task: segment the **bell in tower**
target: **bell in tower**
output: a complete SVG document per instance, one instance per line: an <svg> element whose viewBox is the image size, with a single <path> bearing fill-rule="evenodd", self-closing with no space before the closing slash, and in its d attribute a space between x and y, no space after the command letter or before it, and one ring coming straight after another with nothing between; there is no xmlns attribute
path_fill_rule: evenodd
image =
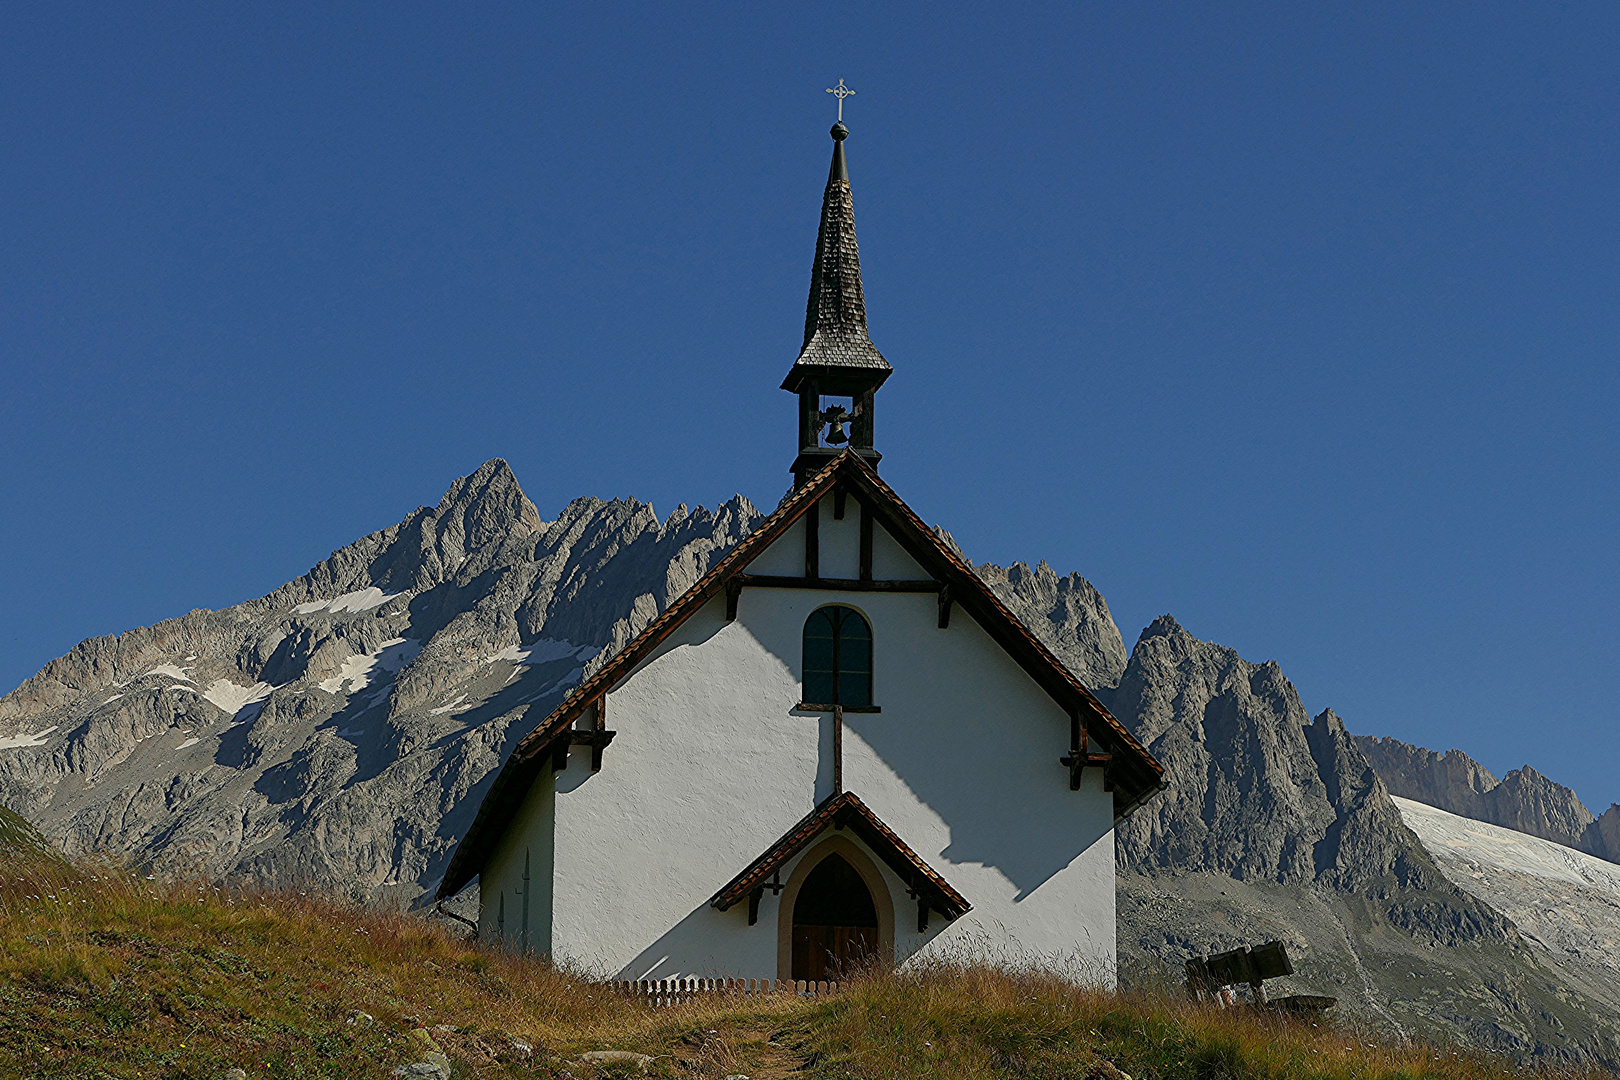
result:
<svg viewBox="0 0 1620 1080"><path fill-rule="evenodd" d="M874 448L874 395L893 369L869 339L850 187L843 146L848 130L840 120L831 130L834 146L813 264L803 348L781 387L800 396L798 450L792 469L796 489L847 447L875 467L881 456Z"/></svg>

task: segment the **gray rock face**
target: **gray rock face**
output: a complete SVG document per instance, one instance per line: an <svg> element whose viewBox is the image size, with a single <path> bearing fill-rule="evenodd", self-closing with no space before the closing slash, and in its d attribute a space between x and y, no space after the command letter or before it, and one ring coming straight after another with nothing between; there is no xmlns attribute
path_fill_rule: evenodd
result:
<svg viewBox="0 0 1620 1080"><path fill-rule="evenodd" d="M1390 877L1404 885L1427 887L1442 879L1414 837L1405 830L1386 790L1337 717L1328 710L1313 722L1276 663L1252 664L1229 648L1197 640L1166 615L1143 631L1119 686L1104 700L1163 763L1171 787L1121 825L1117 841L1128 864L1138 868L1216 871L1243 880L1290 882L1323 881L1349 888Z"/></svg>
<svg viewBox="0 0 1620 1080"><path fill-rule="evenodd" d="M1033 570L1021 562L1004 569L989 563L975 565L976 571L1006 605L1091 689L1116 687L1125 670L1128 657L1124 641L1100 592L1076 572L1060 578L1045 561L1040 561Z"/></svg>
<svg viewBox="0 0 1620 1080"><path fill-rule="evenodd" d="M1166 615L1144 630L1117 688L1102 698L1164 764L1171 787L1121 825L1116 835L1120 855L1119 944L1127 981L1176 980L1185 957L1277 938L1288 943L1299 973L1277 990L1337 995L1345 1012L1399 1031L1447 1040L1463 1032L1471 1041L1517 1054L1612 1062L1620 1060L1620 993L1584 976L1574 980L1539 943L1524 940L1496 909L1452 883L1408 827L1360 744L1330 710L1312 719L1275 663L1252 664L1227 647L1197 640Z"/></svg>
<svg viewBox="0 0 1620 1080"><path fill-rule="evenodd" d="M1499 779L1462 751L1453 749L1441 754L1387 737L1356 736L1356 741L1393 794L1425 803L1456 814L1488 822L1565 845L1611 861L1620 862L1620 806L1612 806L1601 818L1595 817L1572 790L1549 779L1527 765Z"/></svg>
<svg viewBox="0 0 1620 1080"><path fill-rule="evenodd" d="M1620 863L1620 804L1611 804L1610 808L1601 815L1588 827L1583 837L1585 845L1582 850L1613 862Z"/></svg>
<svg viewBox="0 0 1620 1080"><path fill-rule="evenodd" d="M155 867L351 889L362 896L394 891L408 899L435 885L455 840L472 819L485 783L512 745L558 702L600 655L623 644L753 527L759 513L740 496L713 512L678 510L660 523L651 507L629 500L576 499L552 522L543 521L504 462L494 460L452 486L440 504L350 545L266 598L83 643L0 700L0 801L37 823L69 851L99 850Z"/></svg>

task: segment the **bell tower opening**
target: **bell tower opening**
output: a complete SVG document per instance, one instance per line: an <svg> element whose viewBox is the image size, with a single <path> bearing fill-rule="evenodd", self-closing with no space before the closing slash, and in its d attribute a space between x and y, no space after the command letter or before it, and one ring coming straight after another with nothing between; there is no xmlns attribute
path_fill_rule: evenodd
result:
<svg viewBox="0 0 1620 1080"><path fill-rule="evenodd" d="M875 449L874 393L894 370L871 342L868 330L851 193L843 146L848 130L841 121L831 129L834 148L818 234L807 310L804 345L781 387L799 397L798 450L792 469L797 488L847 448L875 467L881 456Z"/></svg>
<svg viewBox="0 0 1620 1080"><path fill-rule="evenodd" d="M816 865L804 881L795 900L793 912L791 977L796 980L835 980L873 957L879 947L879 924L873 897L860 873L841 856L833 852Z"/></svg>

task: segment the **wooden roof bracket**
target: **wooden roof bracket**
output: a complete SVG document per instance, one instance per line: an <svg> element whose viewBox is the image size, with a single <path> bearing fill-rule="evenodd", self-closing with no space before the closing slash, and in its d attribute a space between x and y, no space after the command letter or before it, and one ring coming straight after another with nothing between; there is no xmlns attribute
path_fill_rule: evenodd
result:
<svg viewBox="0 0 1620 1080"><path fill-rule="evenodd" d="M752 926L757 924L759 905L763 894L766 889L770 889L773 895L779 895L785 886L780 879L780 868L778 867L770 881L762 883L756 886L749 892L748 901L748 925Z"/></svg>
<svg viewBox="0 0 1620 1080"><path fill-rule="evenodd" d="M604 695L594 703L591 729L585 730L571 728L562 733L551 743L551 764L553 772L566 771L570 748L576 745L591 747L591 769L592 773L601 772L604 750L614 739L616 731L606 729L605 722L606 704Z"/></svg>
<svg viewBox="0 0 1620 1080"><path fill-rule="evenodd" d="M946 630L949 626L952 604L952 598L949 583L943 583L939 586L938 597L938 628Z"/></svg>
<svg viewBox="0 0 1620 1080"><path fill-rule="evenodd" d="M916 881L908 881L907 895L918 902L918 914L917 933L926 933L929 920L930 906L926 893L918 887Z"/></svg>
<svg viewBox="0 0 1620 1080"><path fill-rule="evenodd" d="M1070 708L1071 745L1069 754L1060 758L1059 763L1069 769L1071 792L1080 790L1084 769L1088 766L1103 768L1104 773L1104 790L1110 792L1114 789L1109 771L1112 755L1105 752L1092 752L1089 747L1089 734L1080 721L1078 708Z"/></svg>
<svg viewBox="0 0 1620 1080"><path fill-rule="evenodd" d="M559 744L564 746L563 759L563 767L566 768L566 747L570 745L590 746L591 750L591 769L593 773L601 771L604 750L612 741L616 734L613 730L596 730L584 731L575 729L570 731L566 740L558 739Z"/></svg>

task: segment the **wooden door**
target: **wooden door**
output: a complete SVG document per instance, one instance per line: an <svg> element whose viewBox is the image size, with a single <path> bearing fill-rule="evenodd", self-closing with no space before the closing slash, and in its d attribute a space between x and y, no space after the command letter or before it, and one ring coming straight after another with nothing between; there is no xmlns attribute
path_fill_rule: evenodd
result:
<svg viewBox="0 0 1620 1080"><path fill-rule="evenodd" d="M792 978L799 980L836 980L872 957L878 948L878 921L871 893L861 876L843 857L832 853L815 866L804 882L794 903L792 941Z"/></svg>

